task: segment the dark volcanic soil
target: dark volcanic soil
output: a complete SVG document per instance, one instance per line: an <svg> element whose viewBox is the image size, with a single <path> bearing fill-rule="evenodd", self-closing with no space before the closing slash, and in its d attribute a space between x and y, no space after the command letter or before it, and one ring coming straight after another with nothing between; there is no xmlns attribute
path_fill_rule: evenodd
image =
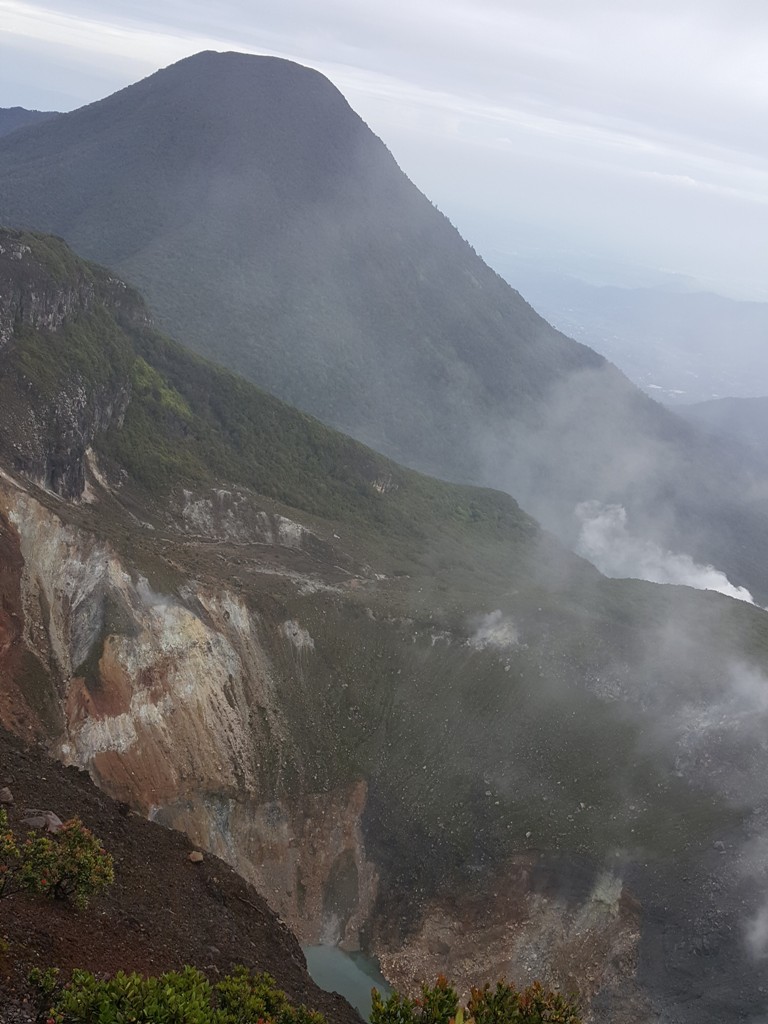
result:
<svg viewBox="0 0 768 1024"><path fill-rule="evenodd" d="M178 968L188 964L204 969L212 981L238 964L269 972L293 1001L321 1011L334 1024L361 1024L357 1013L342 997L322 991L310 980L298 941L251 886L220 860L207 854L202 864L189 863L188 856L192 849L186 837L144 820L95 789L86 774L60 765L36 747L26 748L8 733L0 729L0 786L10 786L16 805L7 809L17 835L24 836L25 827L18 824L25 808L52 810L64 820L77 816L94 831L114 858L116 882L107 894L94 899L88 909L80 911L68 903L18 894L0 901L0 937L9 941L7 951L0 945L0 1022L34 1020L26 978L30 967L60 966L63 978L73 966L109 975L120 969L150 974Z"/></svg>

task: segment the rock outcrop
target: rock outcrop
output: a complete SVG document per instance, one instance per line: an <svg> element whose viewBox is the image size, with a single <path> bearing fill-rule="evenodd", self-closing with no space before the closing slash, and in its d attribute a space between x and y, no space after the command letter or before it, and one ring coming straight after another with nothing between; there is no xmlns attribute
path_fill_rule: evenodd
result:
<svg viewBox="0 0 768 1024"><path fill-rule="evenodd" d="M85 487L85 454L96 436L122 417L130 398L130 385L125 366L118 360L111 364L110 337L116 325L100 314L106 301L116 317L126 316L135 323L147 325L150 321L135 293L103 270L78 261L61 246L50 249L37 238L34 251L22 232L3 231L0 241L0 355L15 334L28 337L28 347L21 361L6 359L0 390L3 414L0 424L0 448L14 467L45 487L66 498L80 498ZM62 364L71 366L72 374L61 374L30 341L36 336L57 337ZM74 338L75 325L82 327L86 344ZM89 361L101 362L96 382ZM23 371L34 367L39 371L33 377Z"/></svg>

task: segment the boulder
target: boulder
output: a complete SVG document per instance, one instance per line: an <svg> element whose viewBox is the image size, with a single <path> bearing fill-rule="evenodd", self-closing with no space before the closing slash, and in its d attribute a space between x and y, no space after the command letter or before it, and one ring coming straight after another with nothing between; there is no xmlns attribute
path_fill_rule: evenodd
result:
<svg viewBox="0 0 768 1024"><path fill-rule="evenodd" d="M26 809L21 822L31 828L43 830L54 835L62 829L63 822L54 812L35 809Z"/></svg>

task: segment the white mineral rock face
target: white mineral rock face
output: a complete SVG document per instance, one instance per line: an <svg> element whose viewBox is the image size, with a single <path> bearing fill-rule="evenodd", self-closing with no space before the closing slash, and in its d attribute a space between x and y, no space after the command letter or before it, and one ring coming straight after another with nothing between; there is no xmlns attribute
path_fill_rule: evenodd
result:
<svg viewBox="0 0 768 1024"><path fill-rule="evenodd" d="M279 514L269 514L259 507L256 497L246 490L216 488L202 494L197 494L185 489L178 507L186 534L210 540L218 539L236 544L276 545L295 550L302 550L308 538L318 539L301 524Z"/></svg>
<svg viewBox="0 0 768 1024"><path fill-rule="evenodd" d="M272 742L279 743L282 730L275 707L272 671L251 616L240 598L227 593L208 594L201 588L188 592L191 608L180 598L154 593L142 576L133 578L110 547L67 525L33 499L17 492L8 515L19 534L24 564L21 586L27 644L45 664L52 655L64 688L67 735L59 738L68 761L92 769L97 761L99 776L109 777L108 764L118 773L119 757L131 753L134 792L126 794L134 802L142 802L142 775L151 775L154 790L173 794L182 773L219 784L233 780L236 772L253 773L254 732L250 712L256 705L265 709L261 719L269 722ZM96 686L78 674L87 658L95 658L99 678ZM108 621L108 609L118 609L122 620L119 628ZM47 609L42 623L40 608Z"/></svg>
<svg viewBox="0 0 768 1024"><path fill-rule="evenodd" d="M301 548L304 535L306 531L301 525L289 519L282 516L276 516L278 532L278 543L285 547L299 549Z"/></svg>
<svg viewBox="0 0 768 1024"><path fill-rule="evenodd" d="M313 639L307 630L292 620L288 620L280 626L282 634L299 650L314 650L315 644Z"/></svg>
<svg viewBox="0 0 768 1024"><path fill-rule="evenodd" d="M17 492L8 517L19 533L24 564L22 595L25 617L25 640L43 660L50 650L62 675L67 678L85 658L103 625L103 600L106 587L119 591L125 589L129 577L104 545L64 524L35 501ZM41 603L49 610L45 632L37 628Z"/></svg>
<svg viewBox="0 0 768 1024"><path fill-rule="evenodd" d="M0 481L0 506L17 532L24 562L20 583L26 643L44 665L55 665L64 724L62 735L50 738L61 760L88 770L104 790L189 835L194 844L222 856L262 890L279 913L305 941L317 941L328 922L326 891L340 864L352 880L352 903L336 909L340 940L355 949L376 897L377 873L365 854L361 822L367 791L364 784L312 795L311 784L291 801L277 796L268 765L301 764L301 750L285 721L281 702L293 682L280 677L265 644L268 629L303 657L314 650L314 639L298 621L266 624L237 593L188 580L174 595L155 592L146 579L128 568L110 545L69 524L8 479ZM300 544L304 528L286 519L279 519L281 543Z"/></svg>
<svg viewBox="0 0 768 1024"><path fill-rule="evenodd" d="M184 490L181 512L185 527L190 534L211 538L215 537L239 544L249 543L270 544L275 542L274 532L267 512L253 508L250 496L242 492L222 489L215 489L203 496L197 495L190 491Z"/></svg>

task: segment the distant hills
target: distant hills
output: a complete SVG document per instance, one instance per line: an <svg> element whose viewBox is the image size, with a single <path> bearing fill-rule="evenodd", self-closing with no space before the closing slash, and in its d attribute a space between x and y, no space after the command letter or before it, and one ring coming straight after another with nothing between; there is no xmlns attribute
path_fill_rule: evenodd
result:
<svg viewBox="0 0 768 1024"><path fill-rule="evenodd" d="M641 394L606 359L555 330L480 259L449 223L400 171L391 154L324 77L313 71L279 59L207 52L188 58L104 100L0 139L0 222L54 232L143 288L160 323L194 349L249 377L266 389L404 463L444 477L502 487L571 544L576 538L575 506L586 499L625 504L638 531L728 572L736 581L768 596L768 518L761 509L733 502L746 472L754 475L753 456L707 439Z"/></svg>
<svg viewBox="0 0 768 1024"><path fill-rule="evenodd" d="M702 291L673 291L659 287L634 287L599 286L565 275L532 266L518 258L500 257L500 266L507 268L518 286L548 321L574 338L587 341L619 366L633 381L653 396L679 409L690 403L727 396L751 397L768 392L768 303L741 301Z"/></svg>
<svg viewBox="0 0 768 1024"><path fill-rule="evenodd" d="M57 116L57 112L30 110L20 107L0 108L0 138L19 128L49 120Z"/></svg>
<svg viewBox="0 0 768 1024"><path fill-rule="evenodd" d="M718 436L732 438L749 447L763 454L768 450L768 397L738 398L731 397L688 405L680 409L680 414L687 420L701 429Z"/></svg>

